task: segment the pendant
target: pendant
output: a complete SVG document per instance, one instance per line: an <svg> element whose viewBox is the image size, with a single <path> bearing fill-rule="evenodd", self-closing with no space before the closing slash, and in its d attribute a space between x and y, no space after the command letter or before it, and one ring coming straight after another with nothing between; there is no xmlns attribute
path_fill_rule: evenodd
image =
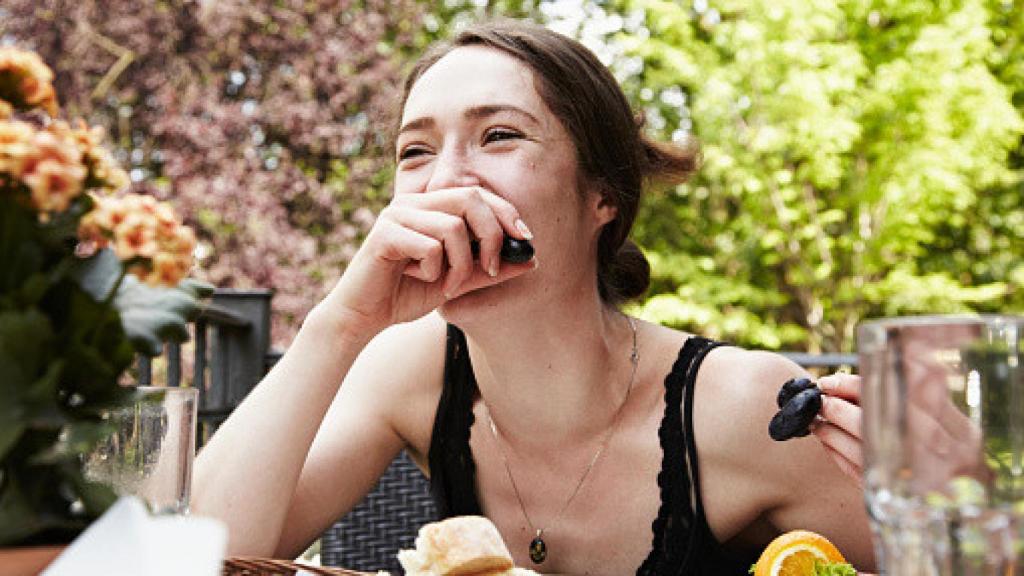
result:
<svg viewBox="0 0 1024 576"><path fill-rule="evenodd" d="M541 536L540 531L539 530L537 536L530 542L529 551L529 555L532 561L536 564L540 564L545 561L547 554L547 548L545 543Z"/></svg>

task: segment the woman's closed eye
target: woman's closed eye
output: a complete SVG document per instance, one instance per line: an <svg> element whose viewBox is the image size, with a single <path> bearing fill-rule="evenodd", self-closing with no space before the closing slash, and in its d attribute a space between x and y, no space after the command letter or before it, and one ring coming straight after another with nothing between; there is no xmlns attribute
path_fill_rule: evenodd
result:
<svg viewBox="0 0 1024 576"><path fill-rule="evenodd" d="M421 146L411 145L399 151L398 158L399 161L411 159L428 153L427 149Z"/></svg>
<svg viewBox="0 0 1024 576"><path fill-rule="evenodd" d="M518 139L523 138L522 133L508 128L493 128L486 131L483 138L484 144Z"/></svg>

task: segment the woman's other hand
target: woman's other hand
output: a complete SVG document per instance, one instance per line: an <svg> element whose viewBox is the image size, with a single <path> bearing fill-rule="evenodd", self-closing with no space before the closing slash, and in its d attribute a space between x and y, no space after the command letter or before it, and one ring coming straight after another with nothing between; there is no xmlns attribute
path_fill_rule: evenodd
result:
<svg viewBox="0 0 1024 576"><path fill-rule="evenodd" d="M823 393L820 417L812 426L812 431L822 444L828 454L844 473L851 477L858 485L862 485L862 476L864 457L862 434L862 410L860 406L861 388L861 377L843 373L836 373L818 379L817 384Z"/></svg>
<svg viewBox="0 0 1024 576"><path fill-rule="evenodd" d="M530 234L514 206L503 198L479 186L469 186L418 193L397 194L391 203L382 211L369 234L331 294L318 307L318 313L325 314L344 327L344 331L364 339L371 337L387 326L419 318L449 300L478 289L505 281L535 268L536 260L521 264L500 262L500 251L504 235L526 240L530 239ZM479 255L475 260L471 248L472 239L479 240Z"/></svg>

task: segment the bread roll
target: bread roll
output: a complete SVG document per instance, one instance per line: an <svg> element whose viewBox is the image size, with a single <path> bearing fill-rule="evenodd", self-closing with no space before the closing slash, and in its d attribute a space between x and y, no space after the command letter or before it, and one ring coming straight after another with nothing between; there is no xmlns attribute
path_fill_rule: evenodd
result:
<svg viewBox="0 0 1024 576"><path fill-rule="evenodd" d="M485 574L503 574L513 569L513 561L496 527L488 519L478 516L460 516L425 525L420 529L416 542L416 549L399 551L398 558L408 576L479 576Z"/></svg>

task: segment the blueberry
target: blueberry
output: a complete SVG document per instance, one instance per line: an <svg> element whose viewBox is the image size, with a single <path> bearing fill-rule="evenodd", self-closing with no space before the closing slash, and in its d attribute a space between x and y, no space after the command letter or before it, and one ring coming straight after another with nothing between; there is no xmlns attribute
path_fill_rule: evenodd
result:
<svg viewBox="0 0 1024 576"><path fill-rule="evenodd" d="M808 378L802 377L800 378L791 378L784 383L777 396L777 404L779 408L783 407L798 393L817 385Z"/></svg>
<svg viewBox="0 0 1024 576"><path fill-rule="evenodd" d="M529 261L534 256L534 247L526 240L521 240L505 235L503 239L502 246L500 252L500 258L504 261L510 263L524 263ZM471 251L474 258L479 257L479 241L475 239L471 241Z"/></svg>
<svg viewBox="0 0 1024 576"><path fill-rule="evenodd" d="M768 426L770 436L773 440L780 441L807 435L810 425L822 407L821 391L816 387L803 390L792 397L772 419Z"/></svg>
<svg viewBox="0 0 1024 576"><path fill-rule="evenodd" d="M500 253L501 259L510 263L525 263L532 259L534 254L534 247L526 240L520 240L505 235Z"/></svg>

